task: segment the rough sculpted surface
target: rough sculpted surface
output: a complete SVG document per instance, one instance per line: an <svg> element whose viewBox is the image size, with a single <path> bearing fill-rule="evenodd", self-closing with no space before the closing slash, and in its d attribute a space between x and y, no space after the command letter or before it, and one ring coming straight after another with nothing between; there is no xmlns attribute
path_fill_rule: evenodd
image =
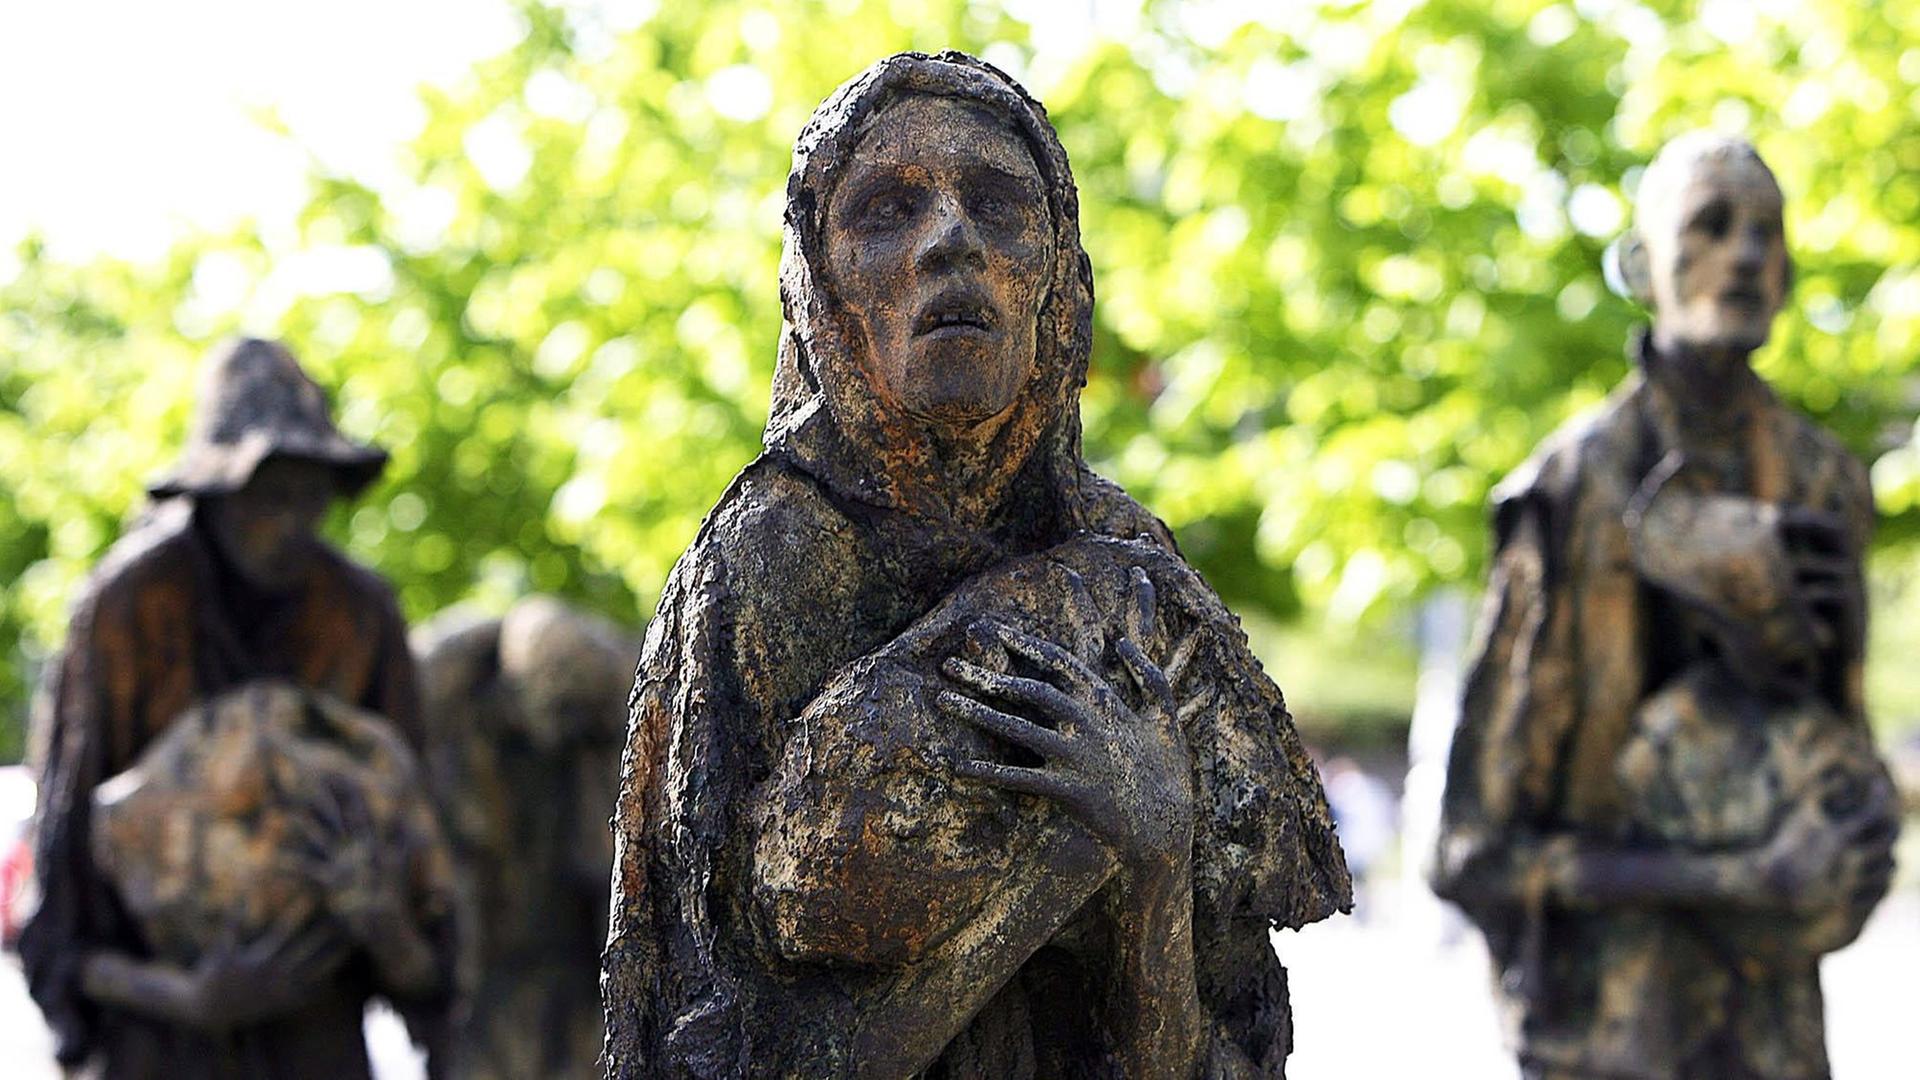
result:
<svg viewBox="0 0 1920 1080"><path fill-rule="evenodd" d="M1634 343L1640 372L1601 409L1567 427L1495 492L1495 565L1450 766L1436 887L1461 903L1487 934L1512 1011L1523 1069L1536 1077L1807 1078L1827 1076L1818 957L1852 940L1888 886L1898 801L1866 728L1860 682L1866 616L1861 559L1874 519L1866 471L1832 436L1780 402L1747 365L1784 298L1789 276L1778 187L1749 145L1699 134L1672 143L1645 174L1634 229L1614 250L1613 278L1654 311L1653 327Z"/></svg>
<svg viewBox="0 0 1920 1080"><path fill-rule="evenodd" d="M283 923L301 924L326 914L327 891L301 868L312 848L330 843L343 806L356 807L372 840L398 848L414 918L428 924L449 918L453 899L452 863L413 753L383 719L281 681L255 680L194 707L148 747L135 765L94 789L93 854L156 956L190 965L232 940L258 939Z"/></svg>
<svg viewBox="0 0 1920 1080"><path fill-rule="evenodd" d="M616 627L545 596L516 603L502 618L445 615L415 632L433 770L454 845L466 917L459 985L462 1002L453 1038L456 1074L464 1078L572 1077L592 1074L603 1036L596 969L604 940L612 841L608 830L632 666L640 647Z"/></svg>
<svg viewBox="0 0 1920 1080"><path fill-rule="evenodd" d="M315 530L330 500L359 491L376 475L385 454L344 440L330 420L325 396L281 345L242 339L211 357L192 434L178 465L150 488L155 501L100 562L73 609L66 642L37 697L30 754L39 787L34 864L43 899L23 931L19 950L30 989L54 1032L62 1065L118 1078L367 1077L362 1018L369 996L389 997L441 1064L453 944L448 857L422 799L414 757L424 749L407 630L387 585L319 540Z"/></svg>
<svg viewBox="0 0 1920 1080"><path fill-rule="evenodd" d="M608 1066L613 1077L806 1077L1281 1076L1292 1039L1286 980L1268 935L1345 909L1351 891L1324 797L1277 689L1260 669L1234 619L1179 556L1165 527L1080 459L1078 401L1089 351L1092 290L1069 167L1042 109L1001 73L967 56L903 54L880 62L829 98L800 137L789 187L782 295L786 316L765 450L729 487L671 576L647 635L635 687L616 818L614 897L604 979Z"/></svg>

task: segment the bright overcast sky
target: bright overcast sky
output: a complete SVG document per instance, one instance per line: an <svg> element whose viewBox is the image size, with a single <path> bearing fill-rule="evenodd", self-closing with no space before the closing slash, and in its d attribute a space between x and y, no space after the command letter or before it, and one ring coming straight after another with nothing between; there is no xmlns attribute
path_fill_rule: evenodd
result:
<svg viewBox="0 0 1920 1080"><path fill-rule="evenodd" d="M455 81L476 61L512 47L522 29L509 0L0 0L0 268L19 239L38 231L61 257L80 259L103 253L141 260L159 257L179 236L196 229L219 229L252 217L272 231L293 219L304 199L309 154L330 169L382 187L398 183L396 151L423 123L416 88ZM1141 0L1003 0L1008 10L1029 23L1044 60L1070 56L1088 45L1094 30L1125 37L1139 28ZM1189 0L1180 17L1197 41L1223 36L1246 17L1273 18L1290 10L1282 0ZM590 23L613 33L640 25L661 0L565 0L595 13ZM270 133L255 117L271 109L292 131L292 140Z"/></svg>
<svg viewBox="0 0 1920 1080"><path fill-rule="evenodd" d="M0 0L0 250L38 229L66 256L106 252L136 258L154 257L190 227L218 228L250 215L270 223L288 219L301 205L307 153L340 170L375 181L394 168L394 150L422 123L414 87L454 80L474 61L511 46L519 29L505 0L331 0L325 4L248 0ZM260 108L274 108L293 130L298 146L262 130L251 116Z"/></svg>

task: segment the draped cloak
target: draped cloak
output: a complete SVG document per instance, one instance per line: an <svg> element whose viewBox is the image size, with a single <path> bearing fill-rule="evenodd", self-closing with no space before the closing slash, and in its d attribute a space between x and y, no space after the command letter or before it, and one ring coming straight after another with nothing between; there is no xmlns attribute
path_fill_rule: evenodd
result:
<svg viewBox="0 0 1920 1080"><path fill-rule="evenodd" d="M1574 911L1544 905L1528 892L1543 842L1565 835L1611 847L1646 841L1634 836L1617 766L1634 732L1636 710L1697 658L1675 648L1672 626L1686 615L1635 570L1627 523L1629 505L1644 480L1680 442L1677 411L1656 383L1636 373L1595 412L1572 421L1495 489L1493 563L1449 765L1436 889L1461 904L1487 935L1523 1060L1567 1075L1664 1080L1707 1076L1822 1077L1826 1072L1817 965L1744 987L1732 976L1733 960L1701 948L1684 912ZM1756 397L1735 471L1721 490L1767 502L1828 512L1844 523L1855 553L1865 549L1875 513L1865 468L1833 436L1779 401L1756 376L1734 390ZM1817 696L1842 722L1865 728L1861 650L1826 657ZM1606 987L1622 978L1648 989L1627 1022L1609 1011ZM1660 966L1656 972L1624 971L1628 956ZM1636 343L1643 366L1653 358L1644 332ZM1718 1053L1749 1058L1735 1074L1725 1059ZM1777 612L1759 611L1751 621L1762 626Z"/></svg>
<svg viewBox="0 0 1920 1080"><path fill-rule="evenodd" d="M672 573L649 628L636 679L617 810L612 916L603 977L609 1075L622 1078L901 1075L1016 1078L1051 1074L1032 1033L1074 988L1027 966L931 1062L862 1058L862 1033L917 1021L889 1011L889 989L911 979L926 957L827 947L786 936L755 897L767 869L754 858L757 835L795 819L812 829L824 820L796 802L808 791L860 782L809 756L808 725L843 721L822 697L828 682L848 683L966 582L1078 538L1133 542L1176 566L1180 560L1165 526L1080 459L1078 401L1090 348L1092 279L1078 236L1077 199L1066 159L1040 105L993 67L951 52L884 59L831 96L800 135L788 188L782 291L785 319L764 452L733 481ZM942 475L925 431L887 407L866 375L859 332L823 283L824 220L832 183L871 117L906 94L948 95L981 104L1007 121L1026 142L1044 179L1056 244L1049 291L1039 315L1034 372L996 435L992 466L961 481ZM1187 570L1185 606L1208 613L1205 680L1233 687L1211 723L1247 733L1266 771L1234 775L1237 793L1199 791L1195 798L1195 966L1209 1025L1257 1075L1281 1076L1292 1036L1284 975L1267 937L1273 925L1300 926L1348 906L1351 891L1324 797L1279 696L1212 592ZM1226 756L1188 729L1196 763ZM1099 1075L1093 1051L1060 1072ZM880 822L855 818L843 826L857 837ZM885 919L911 922L913 910L889 910Z"/></svg>

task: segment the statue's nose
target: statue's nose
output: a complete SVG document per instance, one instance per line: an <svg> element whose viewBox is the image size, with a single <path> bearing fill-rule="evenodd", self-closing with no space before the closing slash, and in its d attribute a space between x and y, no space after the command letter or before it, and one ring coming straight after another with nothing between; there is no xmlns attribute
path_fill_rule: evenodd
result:
<svg viewBox="0 0 1920 1080"><path fill-rule="evenodd" d="M1757 223L1739 231L1736 243L1736 267L1747 272L1756 272L1763 268L1770 247L1769 236L1764 226Z"/></svg>
<svg viewBox="0 0 1920 1080"><path fill-rule="evenodd" d="M964 208L954 198L942 196L938 203L916 261L920 269L941 270L964 266L977 270L985 269L985 251L977 229Z"/></svg>

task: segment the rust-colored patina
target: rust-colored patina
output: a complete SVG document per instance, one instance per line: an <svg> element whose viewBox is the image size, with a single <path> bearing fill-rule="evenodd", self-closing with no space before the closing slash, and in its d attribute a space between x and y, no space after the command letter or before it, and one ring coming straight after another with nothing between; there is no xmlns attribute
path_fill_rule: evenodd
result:
<svg viewBox="0 0 1920 1080"><path fill-rule="evenodd" d="M1783 302L1789 277L1778 186L1748 144L1698 134L1671 143L1645 174L1634 229L1615 250L1614 279L1654 311L1653 328L1634 343L1639 372L1598 411L1569 425L1495 492L1495 566L1451 759L1436 883L1487 932L1525 1071L1536 1077L1797 1080L1827 1076L1818 957L1852 940L1888 886L1898 802L1866 728L1861 690L1865 606L1861 561L1875 513L1865 470L1831 435L1780 402L1747 363Z"/></svg>
<svg viewBox="0 0 1920 1080"><path fill-rule="evenodd" d="M21 937L21 955L32 992L54 1030L61 1062L112 1077L348 1077L368 1075L360 1018L369 995L388 993L424 1037L441 1031L452 931L407 896L411 858L444 858L428 821L418 851L367 842L390 809L361 799L378 773L396 790L414 781L410 754L422 745L414 670L401 617L386 584L319 541L313 530L330 497L365 487L385 455L343 440L328 418L325 397L279 344L243 339L211 357L192 439L180 465L154 486L156 502L106 556L83 590L35 711L32 757L40 785L36 862L43 898ZM220 843L245 841L243 819L269 832L290 824L286 791L271 788L274 775L302 756L300 739L363 730L364 723L390 724L398 753L341 765L313 830L245 851L269 861L290 853L313 888L295 887L248 856L221 867ZM120 775L119 797L144 806L215 765L239 770L214 786L232 798L190 799L166 814L178 850L141 851L107 781ZM184 746L167 735L181 722L207 726L208 745ZM179 897L180 874L210 874L205 896ZM249 880L286 899L285 906L240 900ZM232 924L190 925L224 899ZM103 868L94 856L128 851L140 864ZM96 795L120 823L95 833ZM329 708L360 718L336 726L318 721ZM325 698L317 713L290 703ZM258 795L254 811L234 802Z"/></svg>
<svg viewBox="0 0 1920 1080"><path fill-rule="evenodd" d="M670 577L641 656L618 801L613 906L604 977L608 1066L613 1077L805 1077L1282 1076L1292 1037L1285 977L1268 935L1345 909L1351 890L1324 797L1282 700L1219 599L1180 558L1165 526L1081 460L1078 408L1090 343L1092 290L1069 166L1041 107L996 69L953 53L884 59L829 98L800 136L789 186L782 295L786 316L764 453L735 479Z"/></svg>

